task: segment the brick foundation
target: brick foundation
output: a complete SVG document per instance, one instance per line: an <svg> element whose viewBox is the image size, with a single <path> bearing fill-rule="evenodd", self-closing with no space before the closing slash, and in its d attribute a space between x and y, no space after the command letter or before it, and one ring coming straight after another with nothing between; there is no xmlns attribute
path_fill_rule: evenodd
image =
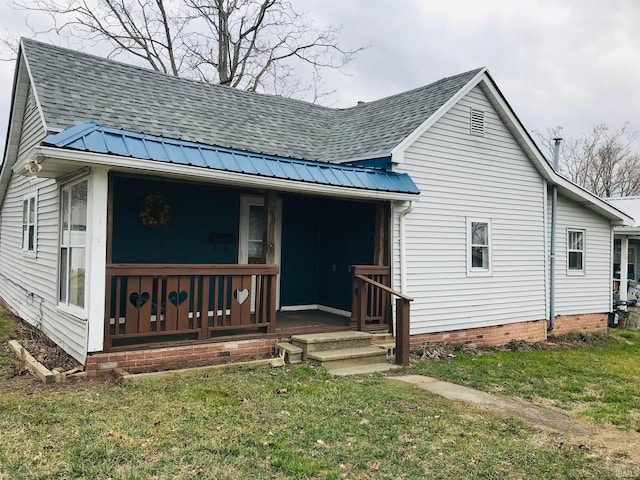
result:
<svg viewBox="0 0 640 480"><path fill-rule="evenodd" d="M129 351L91 354L87 359L86 370L91 375L102 373L118 368L123 369L130 373L139 373L219 364L257 359L255 358L274 356L275 344L286 339L278 338L265 338L160 348ZM540 320L487 327L414 335L410 337L411 348L419 348L425 343L445 343L454 345L472 342L479 346L490 346L503 345L512 341L541 342L547 340L547 320ZM572 332L594 333L607 331L607 313L557 316L553 335L562 335Z"/></svg>
<svg viewBox="0 0 640 480"><path fill-rule="evenodd" d="M608 313L597 313L595 314L585 314L575 315L557 316L554 329L551 335L558 336L573 332L594 333L606 333L607 329Z"/></svg>
<svg viewBox="0 0 640 480"><path fill-rule="evenodd" d="M410 336L410 344L412 348L419 348L425 343L445 343L455 345L471 342L479 346L490 346L503 345L512 340L532 342L540 342L546 340L546 332L547 324L545 320L525 322L494 326L451 331L414 335Z"/></svg>
<svg viewBox="0 0 640 480"><path fill-rule="evenodd" d="M414 335L410 337L410 344L412 348L419 348L425 343L444 343L456 345L472 342L479 346L494 346L506 344L513 340L517 341L538 342L546 341L548 321L544 320L470 329ZM597 314L588 314L557 316L554 330L550 335L559 336L574 332L593 333L607 333L607 313L599 313Z"/></svg>
<svg viewBox="0 0 640 480"><path fill-rule="evenodd" d="M138 373L212 365L234 362L245 361L272 356L275 350L275 344L282 340L276 338L267 338L192 345L130 351L90 354L87 359L86 366L86 371L91 375L102 373L119 368L123 369L130 373Z"/></svg>

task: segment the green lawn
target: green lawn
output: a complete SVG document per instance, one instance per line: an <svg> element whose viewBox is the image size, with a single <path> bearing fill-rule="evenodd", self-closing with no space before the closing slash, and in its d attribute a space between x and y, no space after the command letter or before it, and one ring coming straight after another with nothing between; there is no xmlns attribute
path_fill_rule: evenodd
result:
<svg viewBox="0 0 640 480"><path fill-rule="evenodd" d="M615 425L619 429L640 431L640 332L625 330L612 330L614 334L626 339L628 343L615 343L593 348L546 350L523 352L498 352L479 356L462 354L451 361L419 363L415 368L420 373L491 392L531 399L548 399L561 408L573 411L602 423Z"/></svg>
<svg viewBox="0 0 640 480"><path fill-rule="evenodd" d="M0 309L0 378L5 378L11 374L11 355L7 347L5 342L10 339L13 332L13 323L10 319L3 315L3 310Z"/></svg>
<svg viewBox="0 0 640 480"><path fill-rule="evenodd" d="M354 479L479 479L530 478L561 479L620 479L618 460L598 456L564 435L542 431L522 422L467 405L453 403L407 385L380 377L331 379L324 371L301 366L288 369L265 369L232 373L212 373L192 378L113 385L94 381L46 386L28 378L9 378L11 369L0 370L0 479L278 479L301 478ZM10 330L0 316L0 333L6 340ZM441 362L439 367L465 365L462 357L454 362ZM0 348L0 359L10 358ZM286 389L286 393L276 393L276 389Z"/></svg>
<svg viewBox="0 0 640 480"><path fill-rule="evenodd" d="M576 447L559 448L560 436L547 435L517 420L501 418L480 410L451 403L418 390L381 378L353 379L330 379L325 373L306 367L211 375L191 379L151 381L133 385L90 387L67 390L43 387L37 395L5 392L0 397L0 478L40 478L131 479L154 478L268 479L283 478L387 478L391 479L454 478L589 478L598 479L615 478L614 470L606 470L604 462L584 454ZM277 388L287 388L286 394L274 393Z"/></svg>

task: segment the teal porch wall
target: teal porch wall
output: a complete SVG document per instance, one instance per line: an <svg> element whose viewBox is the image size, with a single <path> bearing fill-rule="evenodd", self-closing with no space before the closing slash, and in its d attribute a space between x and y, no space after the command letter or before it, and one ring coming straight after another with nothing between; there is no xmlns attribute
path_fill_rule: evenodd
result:
<svg viewBox="0 0 640 480"><path fill-rule="evenodd" d="M177 183L124 177L114 177L113 188L112 263L209 264L237 264L237 242L239 214L240 191L217 186ZM316 197L281 195L283 199L281 262L281 306L319 304L345 310L351 310L351 274L349 267L354 264L371 264L373 259L375 205L371 203L345 201ZM160 193L171 207L169 223L162 228L150 229L143 226L138 217L141 203L146 195ZM231 243L216 241L224 237L231 239Z"/></svg>
<svg viewBox="0 0 640 480"><path fill-rule="evenodd" d="M212 186L137 179L126 177L115 177L113 184L113 214L112 263L220 264L230 264L237 263L237 242L239 202L239 193L233 190ZM160 193L171 208L169 221L166 226L156 229L150 229L143 226L138 217L141 203L146 195ZM223 243L217 240L227 237L231 243Z"/></svg>
<svg viewBox="0 0 640 480"><path fill-rule="evenodd" d="M283 198L281 268L281 305L305 305L318 304L318 279L319 253L318 249L319 235L319 224L316 212L318 199L303 197L288 196Z"/></svg>
<svg viewBox="0 0 640 480"><path fill-rule="evenodd" d="M352 278L350 266L356 264L371 264L373 259L375 212L375 205L370 203L344 201L313 197L284 196L283 200L281 302L281 306L318 304L351 311L351 286Z"/></svg>

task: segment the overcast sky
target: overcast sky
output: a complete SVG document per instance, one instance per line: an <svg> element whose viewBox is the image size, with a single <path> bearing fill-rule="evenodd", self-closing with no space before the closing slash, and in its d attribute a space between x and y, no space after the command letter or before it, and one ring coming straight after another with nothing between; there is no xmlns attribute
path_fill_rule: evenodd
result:
<svg viewBox="0 0 640 480"><path fill-rule="evenodd" d="M347 48L369 45L345 70L346 76L336 73L324 75L329 88L337 90L331 103L336 106L352 106L359 100L369 101L430 83L441 78L485 65L528 130L544 130L548 127L563 126L565 136L579 136L601 122L615 129L629 123L633 130L640 130L640 0L393 0L293 0L294 7L307 11L318 25L342 25L341 42ZM0 62L0 142L4 142L9 112L14 62ZM23 13L10 10L3 0L0 9L0 29L19 35L25 33Z"/></svg>

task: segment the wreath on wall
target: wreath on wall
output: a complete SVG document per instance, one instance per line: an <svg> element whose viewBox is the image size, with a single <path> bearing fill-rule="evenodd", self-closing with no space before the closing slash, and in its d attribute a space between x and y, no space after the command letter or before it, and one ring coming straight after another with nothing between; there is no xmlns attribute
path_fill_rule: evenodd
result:
<svg viewBox="0 0 640 480"><path fill-rule="evenodd" d="M170 207L164 200L163 196L159 193L146 195L141 204L141 209L138 215L138 217L143 225L147 228L153 229L160 228L168 224L169 220Z"/></svg>

